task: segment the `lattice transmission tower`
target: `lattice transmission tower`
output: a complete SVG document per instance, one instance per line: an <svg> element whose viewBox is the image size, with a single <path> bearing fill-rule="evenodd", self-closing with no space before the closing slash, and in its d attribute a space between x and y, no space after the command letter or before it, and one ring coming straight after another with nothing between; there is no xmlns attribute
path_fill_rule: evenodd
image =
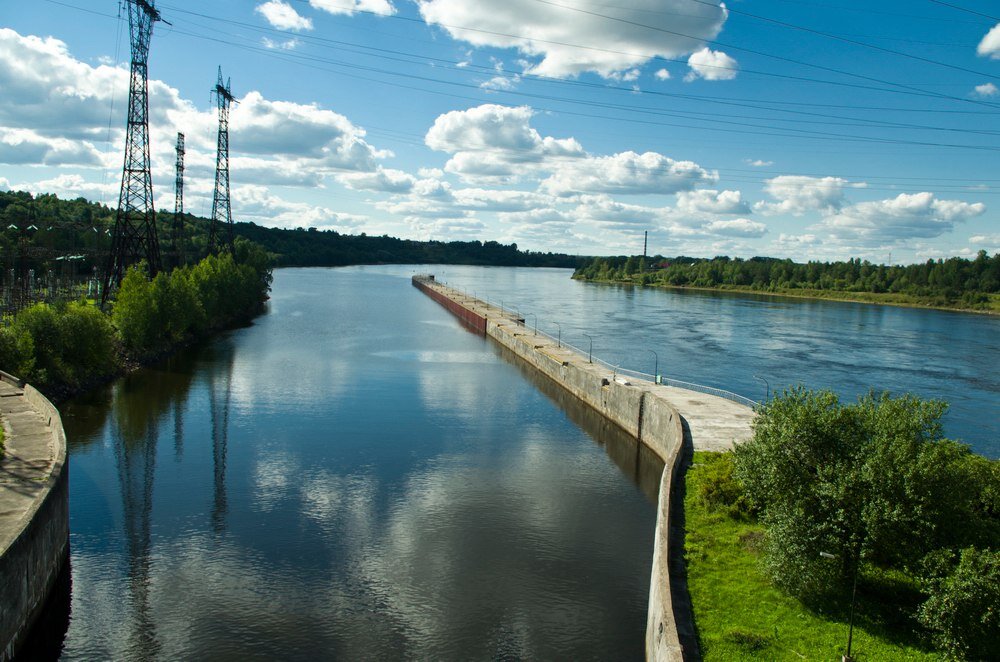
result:
<svg viewBox="0 0 1000 662"><path fill-rule="evenodd" d="M152 274L160 270L161 263L156 228L150 161L148 109L148 57L153 24L163 19L150 0L127 0L131 43L130 87L123 176L118 208L112 238L112 247L101 295L102 305L107 301L110 291L120 283L128 267L145 259Z"/></svg>
<svg viewBox="0 0 1000 662"><path fill-rule="evenodd" d="M174 266L180 266L185 263L183 248L183 206L185 139L184 133L178 132L176 146L175 203L172 230L172 238L174 257Z"/></svg>
<svg viewBox="0 0 1000 662"><path fill-rule="evenodd" d="M212 92L217 99L219 120L217 148L217 158L209 243L209 250L212 254L217 251L221 224L225 224L225 245L231 252L233 247L233 226L230 199L229 152L229 133L228 126L230 105L235 100L231 93L230 80L223 81L220 65L216 85Z"/></svg>

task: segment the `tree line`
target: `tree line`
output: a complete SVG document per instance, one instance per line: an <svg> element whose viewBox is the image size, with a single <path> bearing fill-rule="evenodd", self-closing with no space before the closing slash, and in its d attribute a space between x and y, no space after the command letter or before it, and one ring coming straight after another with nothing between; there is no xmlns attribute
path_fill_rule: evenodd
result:
<svg viewBox="0 0 1000 662"><path fill-rule="evenodd" d="M990 308L990 294L1000 293L1000 253L990 256L983 250L973 259L954 257L907 265L878 265L856 258L845 261L796 263L788 259L757 257L746 259L719 256L711 259L655 256L649 259L637 256L599 257L590 259L575 271L574 278L585 280L685 287L728 289L786 293L803 292L866 293L909 296L916 302L968 308Z"/></svg>
<svg viewBox="0 0 1000 662"><path fill-rule="evenodd" d="M340 266L356 264L455 264L576 268L582 261L578 257L560 253L521 251L515 243L504 244L494 241L420 241L400 239L388 236L353 235L314 228L282 229L265 227L252 223L236 222L233 233L259 245L273 255L277 266ZM111 244L110 232L114 225L115 209L82 198L64 200L50 194L34 196L26 192L0 191L0 255L10 269L17 260L19 269L33 268L38 274L67 265L66 258L73 258L74 271L82 275L105 268L104 261ZM195 262L208 254L209 219L182 213L183 237L178 247L172 243L173 213L160 210L156 216L161 249L167 264Z"/></svg>

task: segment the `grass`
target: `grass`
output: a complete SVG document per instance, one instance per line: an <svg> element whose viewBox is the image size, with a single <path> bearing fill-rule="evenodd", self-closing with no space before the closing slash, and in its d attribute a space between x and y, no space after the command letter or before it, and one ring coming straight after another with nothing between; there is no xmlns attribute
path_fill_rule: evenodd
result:
<svg viewBox="0 0 1000 662"><path fill-rule="evenodd" d="M687 533L685 542L689 587L703 660L835 660L845 652L848 634L848 603L827 606L821 611L813 611L773 587L759 569L759 546L765 532L759 524L734 519L720 509L714 510L700 501L698 485L717 453L698 452L688 473L685 506ZM923 644L914 624L906 615L906 609L918 598L915 588L907 578L893 575L869 573L859 583L852 652L857 660L937 660L941 657Z"/></svg>

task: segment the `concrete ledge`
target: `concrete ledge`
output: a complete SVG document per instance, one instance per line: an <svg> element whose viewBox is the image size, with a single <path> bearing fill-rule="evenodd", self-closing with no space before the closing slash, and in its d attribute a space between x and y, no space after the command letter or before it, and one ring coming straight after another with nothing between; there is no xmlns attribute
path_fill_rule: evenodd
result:
<svg viewBox="0 0 1000 662"><path fill-rule="evenodd" d="M604 368L593 364L569 350L558 347L547 338L525 333L519 319L480 300L468 298L426 276L415 276L412 283L466 322L472 319L483 322L477 329L514 353L526 363L550 378L580 401L592 408L650 449L663 461L664 468L660 478L650 589L647 613L646 656L649 660L670 661L693 657L696 652L684 649L679 636L671 583L670 563L671 535L671 496L680 469L685 430L681 414L663 386L618 380ZM752 412L737 414L729 442L748 436ZM704 405L704 395L683 391L692 397L691 404Z"/></svg>
<svg viewBox="0 0 1000 662"><path fill-rule="evenodd" d="M68 470L66 463L66 440L58 410L35 388L5 373L0 375L0 393L10 396L0 398L0 410L3 414L7 449L6 456L0 463L0 575L0 661L12 658L40 613L66 559L69 539Z"/></svg>

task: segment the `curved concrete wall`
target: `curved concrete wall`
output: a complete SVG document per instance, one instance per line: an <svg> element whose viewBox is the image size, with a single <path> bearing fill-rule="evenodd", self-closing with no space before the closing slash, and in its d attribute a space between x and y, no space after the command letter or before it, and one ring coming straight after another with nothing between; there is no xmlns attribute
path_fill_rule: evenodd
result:
<svg viewBox="0 0 1000 662"><path fill-rule="evenodd" d="M670 403L658 397L651 387L620 382L600 367L568 357L566 351L554 346L551 341L528 332L521 320L512 318L478 300L465 298L453 290L424 277L413 278L413 284L476 329L508 348L523 360L644 444L659 456L664 464L659 491L646 631L646 658L652 660L682 660L684 655L675 618L671 592L671 578L669 570L671 496L683 446L684 432L680 414Z"/></svg>
<svg viewBox="0 0 1000 662"><path fill-rule="evenodd" d="M0 379L23 389L23 398L42 417L51 451L51 462L36 478L42 485L13 526L0 530L0 647L0 661L13 657L43 607L68 553L69 532L68 469L66 463L66 438L58 411L39 391L1 372ZM8 450L12 448L18 431L9 426ZM11 486L4 486L0 489L16 489Z"/></svg>

